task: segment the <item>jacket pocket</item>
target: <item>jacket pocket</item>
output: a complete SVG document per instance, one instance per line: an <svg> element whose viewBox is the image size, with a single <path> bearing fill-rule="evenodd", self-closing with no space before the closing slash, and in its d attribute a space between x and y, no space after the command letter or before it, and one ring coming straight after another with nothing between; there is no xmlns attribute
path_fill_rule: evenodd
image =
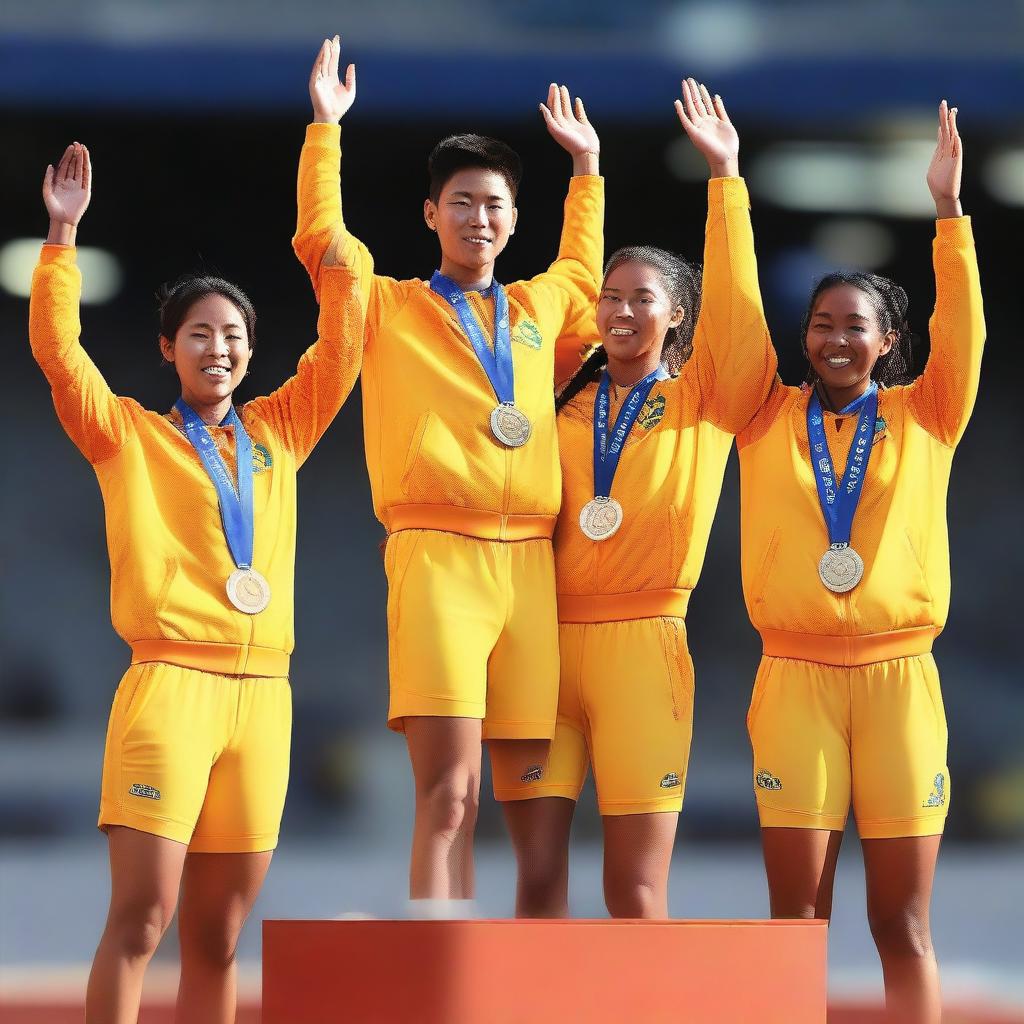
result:
<svg viewBox="0 0 1024 1024"><path fill-rule="evenodd" d="M404 463L400 486L403 493L408 495L410 482L417 464L423 442L430 420L433 415L429 410L421 415L416 427L411 444Z"/></svg>
<svg viewBox="0 0 1024 1024"><path fill-rule="evenodd" d="M770 574L775 562L782 532L776 528L771 535L764 555L761 561L751 592L752 605L762 603L764 599L764 594Z"/></svg>

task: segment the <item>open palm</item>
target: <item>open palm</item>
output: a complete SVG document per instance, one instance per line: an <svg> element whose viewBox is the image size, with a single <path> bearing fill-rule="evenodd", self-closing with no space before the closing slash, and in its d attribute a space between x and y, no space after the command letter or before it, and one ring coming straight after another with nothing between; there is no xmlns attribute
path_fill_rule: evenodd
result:
<svg viewBox="0 0 1024 1024"><path fill-rule="evenodd" d="M689 138L712 167L734 163L738 160L739 144L738 134L731 122L721 97L716 95L713 99L705 86L690 78L682 82L683 100L675 100L675 107L680 121Z"/></svg>
<svg viewBox="0 0 1024 1024"><path fill-rule="evenodd" d="M325 40L314 62L309 82L309 91L313 106L315 121L325 123L338 123L354 102L356 93L356 79L354 63L347 66L344 84L339 80L340 38L336 34L333 39Z"/></svg>
<svg viewBox="0 0 1024 1024"><path fill-rule="evenodd" d="M47 167L43 184L43 200L52 222L77 226L89 204L91 193L91 163L88 148L76 142L68 146L56 169L51 165Z"/></svg>
<svg viewBox="0 0 1024 1024"><path fill-rule="evenodd" d="M540 104L540 111L550 134L560 146L573 156L584 154L598 154L600 149L599 139L596 131L589 122L581 99L577 97L574 107L567 87L551 83L546 103Z"/></svg>

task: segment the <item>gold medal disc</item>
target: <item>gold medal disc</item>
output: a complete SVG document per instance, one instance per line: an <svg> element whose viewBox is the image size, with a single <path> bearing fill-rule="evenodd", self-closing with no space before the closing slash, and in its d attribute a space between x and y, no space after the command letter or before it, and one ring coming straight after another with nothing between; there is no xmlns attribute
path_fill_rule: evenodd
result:
<svg viewBox="0 0 1024 1024"><path fill-rule="evenodd" d="M227 596L234 607L243 613L254 615L262 611L268 606L271 596L270 584L262 575L254 570L238 568L228 578L226 585Z"/></svg>
<svg viewBox="0 0 1024 1024"><path fill-rule="evenodd" d="M623 521L623 511L621 505L616 499L609 497L595 497L586 504L581 511L579 521L582 532L590 539L596 541L603 541L616 533Z"/></svg>
<svg viewBox="0 0 1024 1024"><path fill-rule="evenodd" d="M820 560L818 568L820 579L827 589L835 593L846 593L858 585L864 575L864 564L860 555L849 545L829 547Z"/></svg>
<svg viewBox="0 0 1024 1024"><path fill-rule="evenodd" d="M503 403L495 408L491 413L490 422L491 431L497 440L507 447L518 447L524 445L530 438L532 429L529 419L523 412L510 403Z"/></svg>

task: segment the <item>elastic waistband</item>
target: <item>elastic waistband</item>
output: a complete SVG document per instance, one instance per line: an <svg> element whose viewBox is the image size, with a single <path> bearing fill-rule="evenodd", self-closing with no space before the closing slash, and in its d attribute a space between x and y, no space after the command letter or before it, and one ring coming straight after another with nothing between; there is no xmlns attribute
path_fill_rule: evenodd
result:
<svg viewBox="0 0 1024 1024"><path fill-rule="evenodd" d="M592 623L668 616L684 618L686 614L691 591L686 589L671 588L616 594L573 595L557 594L559 623Z"/></svg>
<svg viewBox="0 0 1024 1024"><path fill-rule="evenodd" d="M761 629L764 656L801 660L843 667L859 666L906 657L919 656L930 652L938 629L932 625L881 633L852 636L836 636L800 633L770 629Z"/></svg>
<svg viewBox="0 0 1024 1024"><path fill-rule="evenodd" d="M406 504L387 508L385 525L390 533L413 529L422 529L456 533L484 540L513 541L535 539L551 539L557 518L553 515L513 515L447 505L419 504Z"/></svg>
<svg viewBox="0 0 1024 1024"><path fill-rule="evenodd" d="M132 664L151 662L162 662L219 674L274 677L288 677L290 656L278 649L236 644L155 639L132 642Z"/></svg>

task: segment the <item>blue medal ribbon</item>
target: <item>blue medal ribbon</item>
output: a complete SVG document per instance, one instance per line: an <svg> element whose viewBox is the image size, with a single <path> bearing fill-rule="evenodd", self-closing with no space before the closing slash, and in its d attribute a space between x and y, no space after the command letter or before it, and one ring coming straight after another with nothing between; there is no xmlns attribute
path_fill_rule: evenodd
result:
<svg viewBox="0 0 1024 1024"><path fill-rule="evenodd" d="M634 385L619 412L609 436L608 427L610 407L610 378L606 369L603 373L595 399L594 412L594 483L595 497L608 499L613 481L625 442L655 383L670 376L666 368L661 366Z"/></svg>
<svg viewBox="0 0 1024 1024"><path fill-rule="evenodd" d="M837 485L832 460L825 433L821 402L816 391L812 393L807 410L808 437L819 500L824 516L831 546L849 546L855 513L861 496L863 480L867 470L873 443L878 404L878 390L876 382L872 382L866 392L836 414L840 416L859 414L856 430L842 481Z"/></svg>
<svg viewBox="0 0 1024 1024"><path fill-rule="evenodd" d="M237 491L213 439L201 418L182 398L174 404L182 418L185 435L198 454L216 490L226 540L233 559L238 569L251 569L254 541L254 512L252 443L232 405L220 426L233 426L235 435L238 484Z"/></svg>
<svg viewBox="0 0 1024 1024"><path fill-rule="evenodd" d="M508 303L507 295L502 285L496 282L480 293L485 297L493 295L495 304L495 335L493 352L489 345L479 322L462 289L453 280L435 270L430 281L430 288L448 302L456 312L463 330L470 342L479 361L491 384L499 403L514 405L514 376Z"/></svg>

